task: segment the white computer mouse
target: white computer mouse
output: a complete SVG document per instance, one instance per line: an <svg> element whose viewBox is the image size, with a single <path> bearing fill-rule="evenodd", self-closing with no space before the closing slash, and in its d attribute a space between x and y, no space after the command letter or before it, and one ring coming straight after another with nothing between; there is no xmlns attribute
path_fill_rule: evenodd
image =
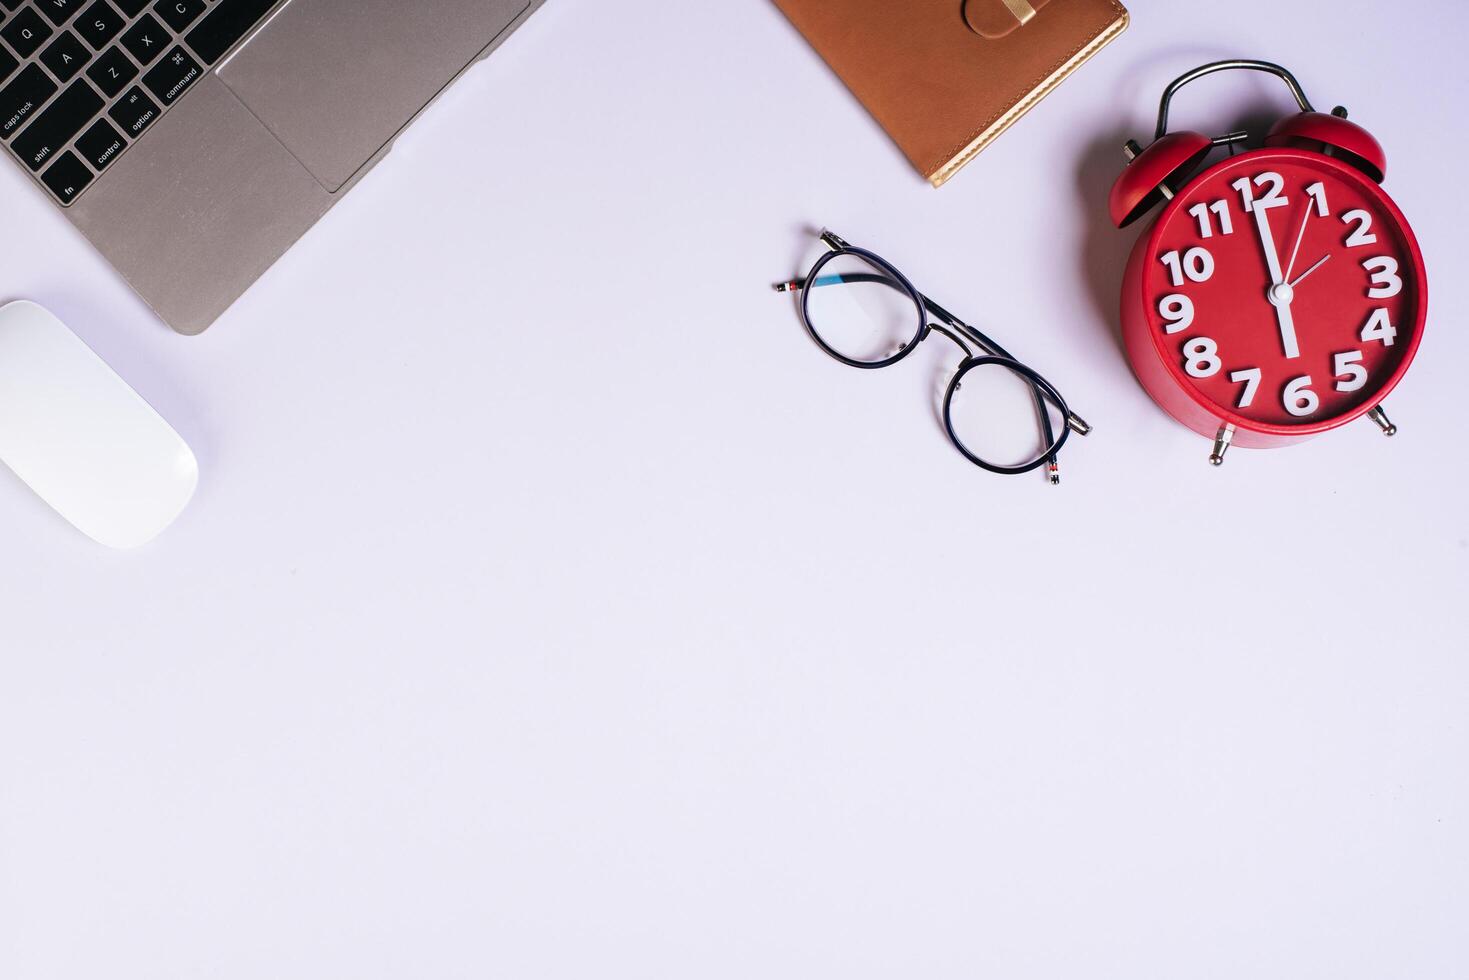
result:
<svg viewBox="0 0 1469 980"><path fill-rule="evenodd" d="M197 487L199 473L196 458L184 441L159 414L53 314L32 302L19 301L0 307L0 459L61 515L96 542L115 548L133 548L152 540L182 513Z"/></svg>

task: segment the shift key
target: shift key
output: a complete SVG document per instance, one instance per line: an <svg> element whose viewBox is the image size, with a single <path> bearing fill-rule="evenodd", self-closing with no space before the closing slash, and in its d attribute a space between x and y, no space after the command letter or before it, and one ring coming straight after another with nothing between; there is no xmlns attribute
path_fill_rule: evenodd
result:
<svg viewBox="0 0 1469 980"><path fill-rule="evenodd" d="M203 69L182 47L177 46L152 69L144 75L143 82L165 106L171 105L195 82L202 76Z"/></svg>
<svg viewBox="0 0 1469 980"><path fill-rule="evenodd" d="M104 102L84 79L79 79L54 100L15 140L11 147L31 170L38 172L47 161L64 150L68 142L102 109Z"/></svg>

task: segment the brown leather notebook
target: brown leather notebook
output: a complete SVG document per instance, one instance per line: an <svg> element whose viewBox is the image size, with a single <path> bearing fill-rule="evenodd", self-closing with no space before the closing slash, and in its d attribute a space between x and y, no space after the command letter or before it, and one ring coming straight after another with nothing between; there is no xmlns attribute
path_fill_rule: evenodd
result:
<svg viewBox="0 0 1469 980"><path fill-rule="evenodd" d="M774 0L778 6L898 144L910 161L937 188L1070 74L1126 28L1129 13L1113 0Z"/></svg>

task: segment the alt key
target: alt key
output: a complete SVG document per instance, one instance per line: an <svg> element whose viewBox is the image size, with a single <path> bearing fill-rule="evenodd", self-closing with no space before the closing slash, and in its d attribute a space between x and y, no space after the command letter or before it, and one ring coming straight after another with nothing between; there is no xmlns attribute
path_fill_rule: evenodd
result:
<svg viewBox="0 0 1469 980"><path fill-rule="evenodd" d="M92 171L73 153L69 151L60 156L57 160L42 176L43 181L64 204L70 204L93 179Z"/></svg>

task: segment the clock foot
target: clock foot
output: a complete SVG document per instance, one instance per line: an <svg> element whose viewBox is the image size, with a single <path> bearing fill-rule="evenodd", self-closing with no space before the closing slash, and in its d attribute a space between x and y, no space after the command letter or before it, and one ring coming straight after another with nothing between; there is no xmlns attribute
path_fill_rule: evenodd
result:
<svg viewBox="0 0 1469 980"><path fill-rule="evenodd" d="M1390 421L1382 407L1380 405L1370 410L1367 417L1376 424L1385 436L1391 437L1397 433L1397 426Z"/></svg>
<svg viewBox="0 0 1469 980"><path fill-rule="evenodd" d="M1219 430L1216 436L1212 453L1209 458L1210 462L1216 466L1222 465L1226 453L1231 444L1235 428L1232 424L1225 424Z"/></svg>

